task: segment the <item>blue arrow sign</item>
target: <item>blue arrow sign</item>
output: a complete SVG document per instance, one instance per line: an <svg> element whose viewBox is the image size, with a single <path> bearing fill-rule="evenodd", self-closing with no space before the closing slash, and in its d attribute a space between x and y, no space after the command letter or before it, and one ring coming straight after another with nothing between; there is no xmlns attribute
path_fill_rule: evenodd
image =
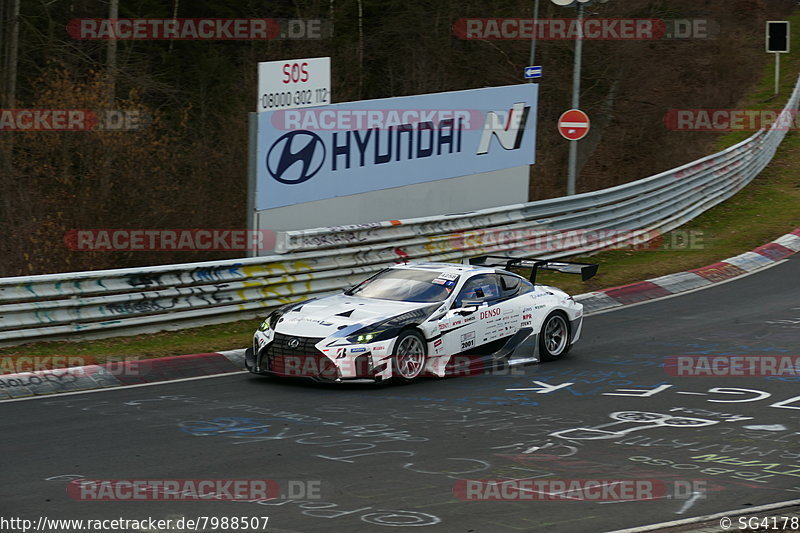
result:
<svg viewBox="0 0 800 533"><path fill-rule="evenodd" d="M542 75L542 66L527 66L524 70L524 75L525 79L529 79L540 78Z"/></svg>

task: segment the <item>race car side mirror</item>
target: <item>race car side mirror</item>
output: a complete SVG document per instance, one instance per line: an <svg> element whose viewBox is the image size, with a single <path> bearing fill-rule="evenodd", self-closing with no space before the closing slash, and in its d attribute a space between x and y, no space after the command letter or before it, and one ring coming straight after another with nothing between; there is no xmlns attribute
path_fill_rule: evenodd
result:
<svg viewBox="0 0 800 533"><path fill-rule="evenodd" d="M469 305L455 310L455 313L464 316L469 315L477 311L478 310L478 306L473 305Z"/></svg>

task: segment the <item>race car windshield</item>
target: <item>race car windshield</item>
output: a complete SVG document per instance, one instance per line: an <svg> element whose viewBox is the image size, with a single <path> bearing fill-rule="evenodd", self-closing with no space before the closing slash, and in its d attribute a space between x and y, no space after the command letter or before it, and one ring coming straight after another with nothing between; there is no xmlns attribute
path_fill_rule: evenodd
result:
<svg viewBox="0 0 800 533"><path fill-rule="evenodd" d="M369 298L413 302L437 302L445 300L451 293L456 284L458 276L429 271L406 269L391 269L381 273L351 290L348 294L365 298Z"/></svg>

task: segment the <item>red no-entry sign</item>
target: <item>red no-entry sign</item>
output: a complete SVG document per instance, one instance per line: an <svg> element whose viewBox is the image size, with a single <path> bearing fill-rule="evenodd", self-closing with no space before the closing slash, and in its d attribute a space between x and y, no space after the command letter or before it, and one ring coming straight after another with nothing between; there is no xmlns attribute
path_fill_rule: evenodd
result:
<svg viewBox="0 0 800 533"><path fill-rule="evenodd" d="M572 109L563 113L559 119L558 124L559 133L565 138L572 141L576 141L581 139L587 135L590 127L590 123L588 115L584 112L578 109Z"/></svg>

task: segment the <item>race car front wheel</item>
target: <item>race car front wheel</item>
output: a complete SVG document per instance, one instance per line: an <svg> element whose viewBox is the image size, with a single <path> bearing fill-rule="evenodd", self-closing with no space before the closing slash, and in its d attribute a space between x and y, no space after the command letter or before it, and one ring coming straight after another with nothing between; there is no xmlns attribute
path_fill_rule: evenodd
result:
<svg viewBox="0 0 800 533"><path fill-rule="evenodd" d="M413 381L421 375L424 369L427 358L426 355L426 344L424 338L416 330L406 330L401 333L396 342L393 354L393 376L400 381Z"/></svg>
<svg viewBox="0 0 800 533"><path fill-rule="evenodd" d="M569 339L569 326L564 315L560 313L553 313L546 318L542 327L539 338L540 357L542 361L551 361L559 359L566 355L570 348Z"/></svg>

